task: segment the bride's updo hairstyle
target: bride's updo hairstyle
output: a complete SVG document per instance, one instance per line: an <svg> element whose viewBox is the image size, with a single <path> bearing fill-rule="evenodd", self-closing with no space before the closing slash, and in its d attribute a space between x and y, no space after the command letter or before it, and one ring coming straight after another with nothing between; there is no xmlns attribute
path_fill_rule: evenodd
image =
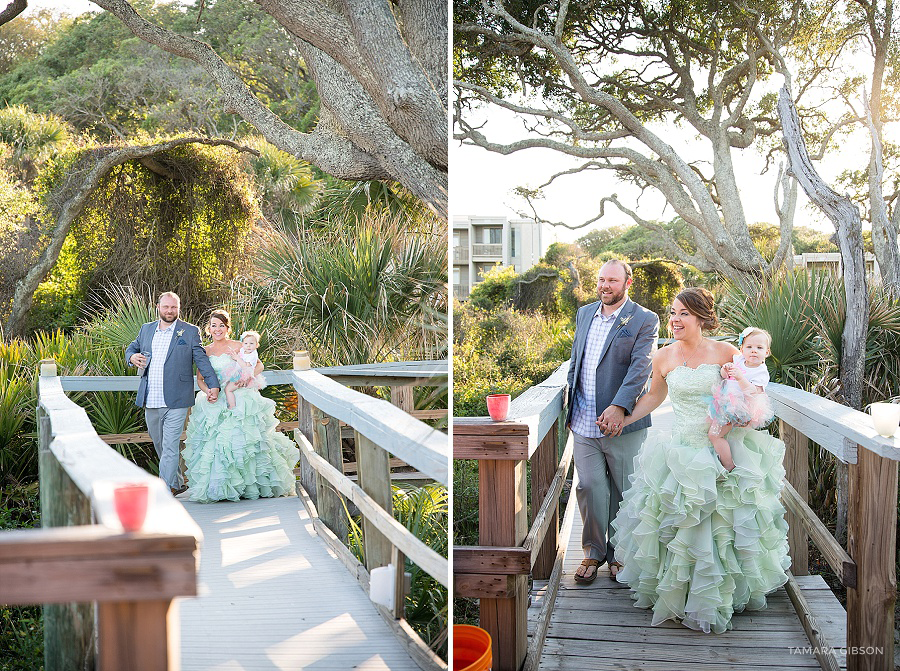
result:
<svg viewBox="0 0 900 671"><path fill-rule="evenodd" d="M225 326L230 334L230 314L224 309L216 309L211 312L206 330L207 334L210 334L211 319L215 318L219 319Z"/></svg>
<svg viewBox="0 0 900 671"><path fill-rule="evenodd" d="M689 313L695 316L700 320L702 330L716 330L719 326L719 321L715 312L713 295L707 290L703 288L693 287L682 290L675 298L687 309Z"/></svg>

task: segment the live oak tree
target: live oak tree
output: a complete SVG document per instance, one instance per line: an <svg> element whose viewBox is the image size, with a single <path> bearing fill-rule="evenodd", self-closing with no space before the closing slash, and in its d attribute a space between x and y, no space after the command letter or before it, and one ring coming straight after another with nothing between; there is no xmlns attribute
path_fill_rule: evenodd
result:
<svg viewBox="0 0 900 671"><path fill-rule="evenodd" d="M164 29L145 19L125 0L96 0L96 4L118 17L135 36L166 51L199 63L221 90L228 111L240 115L275 146L322 169L326 173L346 180L387 180L399 182L444 218L447 214L447 110L446 35L447 5L446 0L376 0L371 2L303 0L257 0L257 4L293 37L298 51L315 82L321 103L318 125L308 134L288 126L250 90L238 74L205 42ZM214 3L204 11L216 11Z"/></svg>
<svg viewBox="0 0 900 671"><path fill-rule="evenodd" d="M782 170L773 181L773 212L781 230L781 242L771 262L762 257L751 241L743 202L749 196L741 190L735 171L736 154L780 129L767 83L774 53L788 45L808 19L801 3L753 3L753 10L736 3L648 3L641 0L549 3L525 2L508 5L487 0L465 0L455 5L455 85L458 95L454 112L455 136L458 140L506 155L540 146L583 160L580 166L552 176L536 191L520 190L541 219L534 202L544 187L575 172L608 171L627 182L659 192L690 229L694 249L687 249L655 222L644 219L614 195L602 197L598 213L580 226L602 220L606 206L615 206L639 224L655 231L671 257L706 271L716 271L737 281L772 273L788 256L798 187ZM498 143L472 121L476 109L487 105L509 110L523 118L530 132L518 142ZM698 135L697 156L683 157L665 140L666 126L680 124Z"/></svg>

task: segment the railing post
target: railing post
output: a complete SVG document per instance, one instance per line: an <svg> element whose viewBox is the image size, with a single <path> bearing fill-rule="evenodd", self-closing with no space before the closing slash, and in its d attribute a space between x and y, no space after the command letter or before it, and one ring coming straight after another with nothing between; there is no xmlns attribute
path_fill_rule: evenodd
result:
<svg viewBox="0 0 900 671"><path fill-rule="evenodd" d="M809 456L808 439L804 434L780 418L779 423L779 431L786 448L784 462L787 481L793 486L804 502L808 502L808 472ZM803 576L808 575L808 536L803 527L799 517L795 514L788 511L787 518L789 529L788 536L790 557L792 561L791 572L796 576Z"/></svg>
<svg viewBox="0 0 900 671"><path fill-rule="evenodd" d="M405 385L403 386L394 386L390 387L391 395L391 403L410 414L415 408L414 399L414 387L411 385Z"/></svg>
<svg viewBox="0 0 900 671"><path fill-rule="evenodd" d="M888 459L860 446L858 450L858 462L849 466L848 551L857 566L857 587L847 589L847 671L892 671L894 667L894 608L896 596L896 574L895 570L898 469L897 461Z"/></svg>
<svg viewBox="0 0 900 671"><path fill-rule="evenodd" d="M179 641L169 639L168 633L170 626L173 632L178 629L177 623L168 621L174 617L170 599L161 600L99 603L98 608L98 628L100 637L98 671L110 671L128 669L140 669L148 671L171 671L180 668L180 656Z"/></svg>
<svg viewBox="0 0 900 671"><path fill-rule="evenodd" d="M522 460L497 460L481 459L479 465L479 545L505 547L520 546L527 535L526 486L526 462ZM508 577L513 596L506 598L480 598L480 625L490 633L493 643L493 671L518 671L525 657L527 646L527 594L526 575Z"/></svg>
<svg viewBox="0 0 900 671"><path fill-rule="evenodd" d="M388 452L358 432L355 432L355 444L357 465L358 485L368 494L388 513L392 514L392 493ZM391 543L364 515L363 520L363 536L365 552L365 562L367 570L388 565L391 561Z"/></svg>
<svg viewBox="0 0 900 671"><path fill-rule="evenodd" d="M313 443L315 451L339 471L343 473L343 461L341 447L341 438L339 421L311 405L311 415L314 427ZM345 510L339 494L331 487L325 479L317 475L316 482L317 500L316 504L321 518L325 523L346 546L348 540L348 527Z"/></svg>
<svg viewBox="0 0 900 671"><path fill-rule="evenodd" d="M43 605L44 647L44 665L46 669L93 668L95 656L94 643L94 603L53 603ZM38 400L37 412L39 460L39 485L41 504L41 523L44 528L62 526L87 525L92 523L89 500L81 496L77 488L50 450L50 445L53 439L50 419Z"/></svg>
<svg viewBox="0 0 900 671"><path fill-rule="evenodd" d="M558 438L557 434L559 423L558 418L551 428L543 438L531 458L531 504L532 520L536 516L550 487L558 466L559 459L558 452ZM532 569L533 578L537 580L549 580L556 558L559 528L559 505L557 501L556 510L553 514L549 529L541 546L537 559Z"/></svg>
<svg viewBox="0 0 900 671"><path fill-rule="evenodd" d="M312 405L298 393L298 427L300 431L312 445L315 441L314 434L315 434L311 412ZM301 451L299 466L301 472L300 477L301 484L312 500L317 506L316 475L314 470L303 452Z"/></svg>

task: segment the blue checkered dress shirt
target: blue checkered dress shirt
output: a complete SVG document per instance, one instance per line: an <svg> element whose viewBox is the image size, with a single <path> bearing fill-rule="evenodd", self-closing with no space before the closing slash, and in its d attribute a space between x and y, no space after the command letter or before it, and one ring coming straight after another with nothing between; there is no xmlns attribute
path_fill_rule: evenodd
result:
<svg viewBox="0 0 900 671"><path fill-rule="evenodd" d="M157 408L166 407L165 403L163 385L163 371L172 338L175 331L174 327L177 322L173 322L167 329L160 330L158 325L154 333L152 341L152 353L147 373L148 381L148 392L146 404L146 408Z"/></svg>
<svg viewBox="0 0 900 671"><path fill-rule="evenodd" d="M597 417L596 398L596 377L597 369L604 346L624 304L609 316L602 315L602 307L598 309L592 321L586 341L579 378L577 382L571 425L572 431L584 437L597 438L605 436L596 424Z"/></svg>

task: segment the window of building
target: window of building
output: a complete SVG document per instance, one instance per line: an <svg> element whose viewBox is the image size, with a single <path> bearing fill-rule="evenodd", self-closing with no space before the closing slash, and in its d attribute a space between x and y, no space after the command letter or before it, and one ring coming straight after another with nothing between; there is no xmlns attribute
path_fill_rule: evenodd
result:
<svg viewBox="0 0 900 671"><path fill-rule="evenodd" d="M502 228L486 228L484 231L485 240L485 244L502 244Z"/></svg>
<svg viewBox="0 0 900 671"><path fill-rule="evenodd" d="M517 257L517 251L516 247L517 239L517 233L516 229L510 229L510 253L512 258Z"/></svg>
<svg viewBox="0 0 900 671"><path fill-rule="evenodd" d="M460 268L454 266L453 271L453 283L457 285L461 283L460 278L461 280L461 275Z"/></svg>

